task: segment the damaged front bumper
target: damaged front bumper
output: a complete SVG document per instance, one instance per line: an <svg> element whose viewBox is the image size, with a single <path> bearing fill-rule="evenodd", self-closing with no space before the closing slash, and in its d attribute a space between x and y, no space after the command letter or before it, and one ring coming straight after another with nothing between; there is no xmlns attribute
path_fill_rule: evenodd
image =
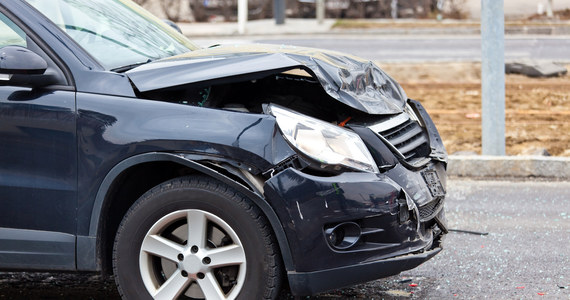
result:
<svg viewBox="0 0 570 300"><path fill-rule="evenodd" d="M313 176L294 169L288 169L276 175L266 182L265 195L276 211L284 227L292 254L295 267L288 275L292 292L297 295L308 295L339 287L392 275L416 267L439 252L445 227L445 217L443 209L444 198L438 194L432 195L422 173L409 170L400 165L382 174L362 173L345 173L330 177ZM434 161L422 170L433 172L440 178L446 178L443 162ZM331 228L341 230L333 236Z"/></svg>
<svg viewBox="0 0 570 300"><path fill-rule="evenodd" d="M349 172L328 175L292 168L285 169L266 180L264 188L265 197L277 214L285 231L293 259L294 269L287 270L291 291L296 295L310 295L330 289L390 276L415 267L439 253L447 228L444 208L447 175L446 171L447 155L435 126L421 105L409 99L410 106L419 121L412 120L411 113L389 116L368 123L352 124L350 128L359 135L366 144L379 168L381 173Z"/></svg>
<svg viewBox="0 0 570 300"><path fill-rule="evenodd" d="M412 254L370 262L366 262L356 265L352 265L319 271L302 273L292 272L288 274L289 282L291 289L295 295L310 295L325 291L330 289L369 281L397 274L402 271L412 269L427 261L440 252L443 249L439 247L417 254Z"/></svg>

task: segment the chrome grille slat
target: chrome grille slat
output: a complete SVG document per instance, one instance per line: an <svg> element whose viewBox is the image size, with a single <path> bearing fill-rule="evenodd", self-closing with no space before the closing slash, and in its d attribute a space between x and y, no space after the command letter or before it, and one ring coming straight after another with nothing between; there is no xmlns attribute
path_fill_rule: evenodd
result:
<svg viewBox="0 0 570 300"><path fill-rule="evenodd" d="M386 130L394 128L409 120L410 119L408 115L404 113L398 115L383 122L375 124L368 128L372 129L375 133L387 131Z"/></svg>
<svg viewBox="0 0 570 300"><path fill-rule="evenodd" d="M414 138L417 135L422 133L421 127L417 126L413 127L408 131L401 132L398 136L394 138L390 137L385 137L399 149L398 145L403 143L410 139ZM412 124L408 125L409 126Z"/></svg>
<svg viewBox="0 0 570 300"><path fill-rule="evenodd" d="M407 113L402 113L391 118L369 126L384 142L389 144L390 148L405 161L415 166L422 165L430 161L425 159L429 154L431 150L429 146L429 140L425 132L418 122L411 119Z"/></svg>
<svg viewBox="0 0 570 300"><path fill-rule="evenodd" d="M399 150L400 152L406 156L406 153L412 151L421 145L427 142L427 138L426 140L425 137L421 136L419 138L412 140L410 140L406 145L399 147L400 146L396 146Z"/></svg>

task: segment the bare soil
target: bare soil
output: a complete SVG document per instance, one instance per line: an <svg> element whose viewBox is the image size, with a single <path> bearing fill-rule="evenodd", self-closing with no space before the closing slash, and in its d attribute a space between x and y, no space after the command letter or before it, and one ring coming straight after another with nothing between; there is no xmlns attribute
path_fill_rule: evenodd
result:
<svg viewBox="0 0 570 300"><path fill-rule="evenodd" d="M385 71L401 83L409 98L420 100L432 117L439 130L445 145L450 154L460 151L473 151L481 154L481 63L392 63L380 65ZM567 74L561 77L545 78L530 78L523 75L506 74L506 151L508 155L519 155L532 154L538 150L545 149L553 156L570 156L570 76Z"/></svg>

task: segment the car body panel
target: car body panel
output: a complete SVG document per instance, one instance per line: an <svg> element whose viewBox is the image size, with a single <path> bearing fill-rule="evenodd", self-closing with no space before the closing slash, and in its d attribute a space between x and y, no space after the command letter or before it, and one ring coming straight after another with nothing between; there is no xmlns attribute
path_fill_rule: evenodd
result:
<svg viewBox="0 0 570 300"><path fill-rule="evenodd" d="M260 78L268 73L279 73L289 69L300 68L305 70L316 77L327 93L332 98L358 110L371 114L393 114L402 112L407 98L404 91L396 82L373 63L356 57L336 52L291 46L261 45L234 45L232 46L221 46L193 51L185 54L154 62L132 69L126 73L138 90L142 92L201 82L248 76L251 80Z"/></svg>
<svg viewBox="0 0 570 300"><path fill-rule="evenodd" d="M9 227L75 233L72 229L75 222L75 212L74 205L76 190L76 146L75 123L75 96L74 92L58 91L41 91L23 88L0 87L0 197L3 208L0 212L0 227ZM33 206L39 210L32 214L27 210ZM56 203L47 200L50 199L57 199Z"/></svg>
<svg viewBox="0 0 570 300"><path fill-rule="evenodd" d="M420 201L428 202L428 198L432 198L429 191L420 187L426 185L412 181L407 181L408 177L414 177L415 173L402 168L395 168L382 175L362 173L344 173L338 176L324 178L309 175L290 169L284 171L267 181L265 189L267 199L277 212L285 229L294 257L297 272L307 272L393 257L428 248L432 242L431 237L423 237L417 232L418 222L397 223L400 209L400 203L403 198L401 192L415 196ZM375 241L373 246L365 246L346 252L331 250L323 235L323 228L330 224L335 224L352 221L357 223L362 221L372 227L382 229L382 242ZM395 180L405 183L410 182L419 186L403 186ZM421 206L420 202L413 200L415 205ZM301 245L311 244L310 249ZM348 255L357 251L359 255Z"/></svg>
<svg viewBox="0 0 570 300"><path fill-rule="evenodd" d="M126 159L140 154L159 151L171 153L188 153L216 157L228 157L247 166L253 174L264 171L294 153L290 150L274 147L274 138L276 131L274 118L270 116L211 109L147 100L78 93L77 97L78 117L77 133L81 138L79 142L79 179L78 218L82 220L90 218L92 205L97 190L104 178L114 166ZM88 235L88 223L79 224L78 234Z"/></svg>
<svg viewBox="0 0 570 300"><path fill-rule="evenodd" d="M36 269L53 265L59 269L75 269L74 249L75 245L77 162L75 123L75 93L66 91L40 90L0 86L0 206L0 266L11 268L19 267Z"/></svg>

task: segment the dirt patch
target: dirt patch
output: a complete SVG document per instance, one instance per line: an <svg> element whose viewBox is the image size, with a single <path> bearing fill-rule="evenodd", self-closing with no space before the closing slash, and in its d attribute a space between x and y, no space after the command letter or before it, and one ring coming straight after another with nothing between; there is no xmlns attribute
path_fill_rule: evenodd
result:
<svg viewBox="0 0 570 300"><path fill-rule="evenodd" d="M410 98L420 100L429 112L438 128L449 153L460 151L474 151L481 154L481 88L480 63L434 63L412 64L395 63L391 64L380 64L382 68L401 83ZM570 156L570 76L550 78L529 78L523 75L509 74L506 78L506 151L508 155L530 154L533 150L544 148L553 156Z"/></svg>

